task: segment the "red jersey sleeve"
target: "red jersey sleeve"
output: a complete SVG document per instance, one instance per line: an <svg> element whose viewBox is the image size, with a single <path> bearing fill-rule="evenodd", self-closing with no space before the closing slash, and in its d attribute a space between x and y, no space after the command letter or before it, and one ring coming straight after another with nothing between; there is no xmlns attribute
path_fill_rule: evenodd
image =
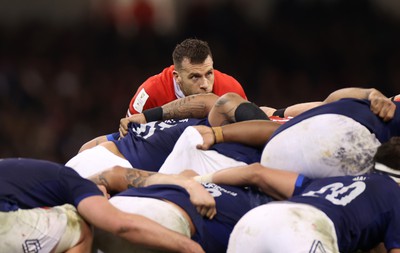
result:
<svg viewBox="0 0 400 253"><path fill-rule="evenodd" d="M128 114L129 115L140 113L144 110L156 107L161 106L176 99L173 83L173 66L169 66L171 67L166 68L160 73L149 78L141 85L139 87L137 91L131 100L129 105Z"/></svg>
<svg viewBox="0 0 400 253"><path fill-rule="evenodd" d="M219 96L221 96L229 92L233 92L238 94L243 98L247 100L247 97L242 86L236 79L229 75L223 73L217 70L214 70L214 80L213 93Z"/></svg>

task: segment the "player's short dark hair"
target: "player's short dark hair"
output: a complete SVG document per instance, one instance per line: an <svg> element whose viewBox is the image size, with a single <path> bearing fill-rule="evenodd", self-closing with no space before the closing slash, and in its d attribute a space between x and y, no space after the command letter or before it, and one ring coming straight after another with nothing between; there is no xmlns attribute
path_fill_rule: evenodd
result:
<svg viewBox="0 0 400 253"><path fill-rule="evenodd" d="M396 170L400 170L400 137L395 136L397 137L393 137L387 142L378 147L377 151L374 157L374 161L385 165L391 168Z"/></svg>
<svg viewBox="0 0 400 253"><path fill-rule="evenodd" d="M204 62L208 56L212 57L211 50L207 42L197 39L189 38L176 45L176 46L172 54L173 62L176 69L180 69L182 66L182 62L184 58L188 58L192 64L200 64Z"/></svg>

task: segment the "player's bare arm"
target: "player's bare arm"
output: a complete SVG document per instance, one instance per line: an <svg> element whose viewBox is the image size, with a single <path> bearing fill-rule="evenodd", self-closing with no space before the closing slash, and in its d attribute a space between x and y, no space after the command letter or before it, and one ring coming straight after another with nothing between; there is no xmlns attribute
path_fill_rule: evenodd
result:
<svg viewBox="0 0 400 253"><path fill-rule="evenodd" d="M262 147L267 142L274 132L281 124L275 122L263 120L250 120L246 121L240 122L225 125L221 127L216 127L210 128L203 126L192 126L199 131L203 138L203 144L196 147L205 150L215 143L226 142L236 142L255 147Z"/></svg>
<svg viewBox="0 0 400 253"><path fill-rule="evenodd" d="M352 87L350 88L346 88L340 89L331 93L324 101L324 103L328 103L336 101L342 98L350 98L367 99L371 101L371 111L380 117L385 121L387 121L393 118L396 107L391 99L382 94L380 91L374 88L362 88Z"/></svg>
<svg viewBox="0 0 400 253"><path fill-rule="evenodd" d="M223 184L241 186L257 186L261 191L278 200L283 200L292 196L296 181L299 175L293 172L273 169L265 167L258 163L226 169L218 171L208 175L195 177L200 181L206 181L218 184Z"/></svg>
<svg viewBox="0 0 400 253"><path fill-rule="evenodd" d="M89 178L90 180L99 185L104 185L107 189L108 192L120 192L125 190L131 187L142 187L146 185L146 180L152 175L156 174L156 172L151 172L142 170L126 168L119 166L115 166L107 170L103 171Z"/></svg>
<svg viewBox="0 0 400 253"><path fill-rule="evenodd" d="M99 185L104 185L107 189L108 192L120 192L132 187L142 187L159 184L171 184L180 186L186 190L189 193L192 204L195 205L199 213L203 216L205 216L211 219L215 216L216 213L215 200L206 189L197 182L191 178L180 175L169 175L130 168L126 168L119 166L115 166L110 169L97 174L89 178L90 180Z"/></svg>
<svg viewBox="0 0 400 253"><path fill-rule="evenodd" d="M172 101L162 106L146 110L143 113L131 115L130 117L122 118L120 121L119 131L121 136L125 136L128 132L128 123L133 122L143 124L151 121L155 121L173 119L196 118L205 118L208 114L218 98L218 96L212 93L206 94L200 94L192 95Z"/></svg>
<svg viewBox="0 0 400 253"><path fill-rule="evenodd" d="M175 118L175 119L190 118L202 118L206 117L217 100L218 96L212 93L206 94L198 94L185 97L171 102L162 106L163 113L162 118L163 120Z"/></svg>
<svg viewBox="0 0 400 253"><path fill-rule="evenodd" d="M214 126L218 126L225 125L231 123L236 122L235 116L235 112L237 108L241 103L248 102L248 101L236 94L227 93L219 98L211 110L209 115L209 119L210 125Z"/></svg>

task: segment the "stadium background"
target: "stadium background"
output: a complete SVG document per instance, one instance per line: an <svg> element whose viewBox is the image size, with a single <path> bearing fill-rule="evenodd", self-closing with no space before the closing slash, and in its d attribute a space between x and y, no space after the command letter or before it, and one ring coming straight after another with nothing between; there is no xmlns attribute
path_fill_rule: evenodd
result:
<svg viewBox="0 0 400 253"><path fill-rule="evenodd" d="M47 159L64 163L75 154L83 143L97 136L117 131L120 118L124 116L131 97L142 82L151 75L159 73L163 68L171 64L171 53L177 43L188 37L194 37L208 41L213 52L215 68L233 76L242 83L249 99L259 105L266 105L279 108L294 103L322 99L331 91L346 86L377 87L388 96L400 93L400 3L396 0L62 0L55 1L47 0L0 0L0 157L30 157Z"/></svg>

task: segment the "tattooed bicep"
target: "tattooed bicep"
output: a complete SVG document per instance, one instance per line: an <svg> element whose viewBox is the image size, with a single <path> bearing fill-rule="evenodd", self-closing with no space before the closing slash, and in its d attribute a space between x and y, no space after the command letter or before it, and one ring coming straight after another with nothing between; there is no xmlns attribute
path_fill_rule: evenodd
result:
<svg viewBox="0 0 400 253"><path fill-rule="evenodd" d="M126 175L126 179L128 183L128 187L140 187L144 186L147 179L149 177L152 175L156 174L156 172L152 172L140 170L131 169Z"/></svg>

